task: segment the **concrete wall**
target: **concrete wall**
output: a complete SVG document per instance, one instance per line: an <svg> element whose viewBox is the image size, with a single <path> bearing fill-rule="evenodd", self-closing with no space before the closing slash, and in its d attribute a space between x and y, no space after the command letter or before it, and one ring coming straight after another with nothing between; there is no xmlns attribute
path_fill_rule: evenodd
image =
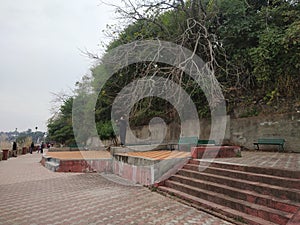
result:
<svg viewBox="0 0 300 225"><path fill-rule="evenodd" d="M135 183L146 185L153 185L154 183L158 183L168 178L172 175L176 173L179 168L183 167L184 163L185 165L190 158L177 158L167 159L159 161L155 161L147 159L136 158L132 157L122 157L115 155L112 163L113 165L113 173L119 176L132 181Z"/></svg>
<svg viewBox="0 0 300 225"><path fill-rule="evenodd" d="M145 139L139 143L155 143L165 135L164 141L167 142L173 141L177 141L181 136L198 136L202 139L209 139L210 137L211 121L206 119L201 119L199 123L193 120L189 120L182 122L181 126L175 123L172 123L167 126L167 128L164 128L160 125L153 125L150 133L149 128L150 127L146 126L137 127L131 131L134 135L140 139ZM230 119L229 115L224 117L215 118L218 120L215 124L219 124L225 120L227 120L227 124L224 138L229 140L230 136L230 127L227 125L230 123ZM129 135L127 135L126 139L126 143L132 143L137 144L134 138ZM219 145L222 140L218 140L214 139ZM196 130L199 129L200 133L197 135ZM219 129L216 126L215 129Z"/></svg>
<svg viewBox="0 0 300 225"><path fill-rule="evenodd" d="M288 114L275 114L255 117L241 118L234 118L226 117L227 123L225 135L223 143L225 144L238 145L250 149L254 149L253 142L257 140L260 137L267 137L271 138L280 137L286 139L285 148L286 151L295 152L300 152L300 113L290 113ZM171 141L178 140L181 132L180 126L174 123L168 124L167 130L162 130L160 126L155 127L155 124L152 128L151 136L149 140L154 141L166 133L165 141ZM200 139L209 139L211 126L210 120L200 120ZM181 136L193 136L193 130L198 124L194 121L187 121L181 125L185 131ZM139 127L133 130L133 133L139 138L149 138L149 133L148 126L142 126L144 127ZM130 136L126 138L128 144L133 141ZM276 146L262 146L266 149L271 148L276 148ZM216 140L220 145L219 140Z"/></svg>
<svg viewBox="0 0 300 225"><path fill-rule="evenodd" d="M278 137L284 138L286 140L285 147L285 151L300 152L300 113L293 113L289 114L268 115L264 116L247 118L231 119L230 124L230 132L231 136L230 141L237 144L241 146L245 146L246 148L253 149L253 142L257 140L260 137L265 137L269 138ZM262 147L267 148L266 145Z"/></svg>

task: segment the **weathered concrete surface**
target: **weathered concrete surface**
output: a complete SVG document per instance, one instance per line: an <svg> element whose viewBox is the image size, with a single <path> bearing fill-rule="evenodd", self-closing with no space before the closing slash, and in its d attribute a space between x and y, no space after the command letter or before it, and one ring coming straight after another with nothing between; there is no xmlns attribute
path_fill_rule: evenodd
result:
<svg viewBox="0 0 300 225"><path fill-rule="evenodd" d="M47 168L52 171L59 172L108 172L112 173L112 158L109 152L105 151L79 151L57 152L47 152L42 156L41 164Z"/></svg>
<svg viewBox="0 0 300 225"><path fill-rule="evenodd" d="M174 123L167 125L167 128L162 128L160 124L153 124L151 128L151 134L149 131L149 126L144 126L138 127L132 130L133 135L140 139L150 143L159 140L163 137L165 137L164 140L165 143L172 142L177 142L180 136L197 136L197 130L200 129L199 137L202 139L209 139L210 135L210 120L203 119L198 122L191 120L182 121L181 128L178 124ZM229 116L224 116L226 117L222 117L214 118L218 120L216 124L226 121L230 120ZM128 135L126 138L126 143L135 143L135 138ZM229 134L230 131L227 125L224 138L227 139L230 137ZM219 140L214 140L219 144ZM219 129L216 126L215 129Z"/></svg>
<svg viewBox="0 0 300 225"><path fill-rule="evenodd" d="M207 146L205 147L193 147L192 150L192 158L197 159L207 159L212 158L210 159L219 158L224 158L241 157L241 148L238 146Z"/></svg>
<svg viewBox="0 0 300 225"><path fill-rule="evenodd" d="M300 152L300 113L292 113L290 114L267 115L263 117L256 117L235 119L231 119L230 126L231 138L231 142L243 146L250 149L254 149L253 142L256 141L260 137L266 137L273 138L280 137L286 140L284 147L286 151ZM273 149L277 150L279 148L276 146L262 146L262 149Z"/></svg>
<svg viewBox="0 0 300 225"><path fill-rule="evenodd" d="M115 155L113 162L113 173L119 176L139 184L147 185L151 185L158 181L162 180L162 177L167 177L178 170L171 170L176 168L176 165L181 165L186 162L189 157L185 158L173 158L161 160L154 160L136 157L124 156Z"/></svg>
<svg viewBox="0 0 300 225"><path fill-rule="evenodd" d="M152 150L165 150L169 148L167 147L170 147L165 144L157 144L159 145L151 144L146 144L148 145L142 144L144 145L134 145L130 146L130 145L122 147L111 147L110 149L110 153L113 155L117 153L137 152L142 152Z"/></svg>

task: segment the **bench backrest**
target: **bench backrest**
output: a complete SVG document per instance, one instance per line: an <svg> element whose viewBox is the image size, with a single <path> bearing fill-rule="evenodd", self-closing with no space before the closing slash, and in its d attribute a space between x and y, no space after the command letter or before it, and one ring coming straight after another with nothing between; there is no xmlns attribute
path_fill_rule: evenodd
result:
<svg viewBox="0 0 300 225"><path fill-rule="evenodd" d="M190 136L192 137L180 137L178 144L194 144L196 145L198 141L198 137L194 136Z"/></svg>
<svg viewBox="0 0 300 225"><path fill-rule="evenodd" d="M268 143L271 144L284 144L285 140L285 139L280 138L274 139L276 138L259 138L258 140L258 144Z"/></svg>
<svg viewBox="0 0 300 225"><path fill-rule="evenodd" d="M208 144L216 145L216 144L215 140L198 140L197 145L210 145Z"/></svg>
<svg viewBox="0 0 300 225"><path fill-rule="evenodd" d="M183 151L190 152L192 147L196 147L197 145L198 139L199 138L195 136L191 136L189 137L180 137L179 141L178 142L178 150Z"/></svg>

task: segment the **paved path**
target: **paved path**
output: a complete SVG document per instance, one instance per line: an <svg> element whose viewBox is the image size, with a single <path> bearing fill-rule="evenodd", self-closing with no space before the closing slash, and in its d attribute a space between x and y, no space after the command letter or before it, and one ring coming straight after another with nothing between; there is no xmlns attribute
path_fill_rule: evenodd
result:
<svg viewBox="0 0 300 225"><path fill-rule="evenodd" d="M79 225L96 224L102 225L115 224L120 224L124 225L131 224L164 224L168 225L199 224L203 225L210 224L215 225L224 224L231 224L220 219L187 206L142 187L124 185L110 181L99 174L90 174L58 173L50 172L39 164L41 155L34 153L15 158L11 158L7 161L0 161L0 225L55 225L64 224L68 225L73 224Z"/></svg>
<svg viewBox="0 0 300 225"><path fill-rule="evenodd" d="M214 161L224 162L252 166L263 167L267 167L283 169L296 171L300 171L300 154L298 153L292 153L272 152L250 151L242 151L242 157L240 158L224 158L214 159Z"/></svg>

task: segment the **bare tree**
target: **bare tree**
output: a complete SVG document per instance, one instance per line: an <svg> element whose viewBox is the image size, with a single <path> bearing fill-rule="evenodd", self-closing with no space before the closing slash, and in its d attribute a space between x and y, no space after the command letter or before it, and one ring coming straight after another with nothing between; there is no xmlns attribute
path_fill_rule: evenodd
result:
<svg viewBox="0 0 300 225"><path fill-rule="evenodd" d="M55 92L51 92L53 99L51 100L51 104L50 113L52 114L52 118L56 118L60 111L60 107L66 103L66 102L72 95L67 93L64 91L60 91L56 93Z"/></svg>
<svg viewBox="0 0 300 225"><path fill-rule="evenodd" d="M159 19L159 15L170 10L174 11L173 15L176 17L176 11L184 13L186 18L183 24L181 20L178 21L181 31L180 35L174 40L175 43L192 51L193 55L189 58L184 60L178 58L174 60L181 63L180 68L172 65L158 64L154 61L136 65L136 69L133 73L135 78L145 77L158 75L169 79L177 83L181 87L190 87L191 83L196 82L200 82L204 85L210 85L205 88L207 92L211 94L215 98L209 103L213 108L221 98L214 88L220 86L215 77L216 69L220 69L225 70L225 68L221 68L216 59L216 55L221 55L225 57L224 49L218 40L216 35L212 33L208 22L211 18L205 10L202 0L192 0L188 8L184 0L153 0L143 1L125 0L122 6L113 5L122 20L126 20L132 23L142 20L159 28L161 32L164 32L166 37L170 36L170 32ZM199 74L203 73L203 70L210 73L210 82L203 81L201 76L195 76L194 79L185 75L187 72ZM141 95L148 88L141 88L138 84L133 90L129 91L128 96L124 95L124 99L133 99L128 97L133 93ZM205 61L205 65L201 65L202 69L198 65L191 61L194 55L200 56ZM128 52L122 53L120 51L118 59L108 59L112 62L119 62L128 57ZM177 88L172 92L172 96L178 94L183 90ZM188 70L186 67L188 62L192 64ZM134 110L138 110L140 105L136 104ZM129 52L136 51L133 49L128 49ZM151 100L149 100L149 106L151 106ZM183 68L187 69L184 72ZM197 90L192 90L192 92Z"/></svg>

